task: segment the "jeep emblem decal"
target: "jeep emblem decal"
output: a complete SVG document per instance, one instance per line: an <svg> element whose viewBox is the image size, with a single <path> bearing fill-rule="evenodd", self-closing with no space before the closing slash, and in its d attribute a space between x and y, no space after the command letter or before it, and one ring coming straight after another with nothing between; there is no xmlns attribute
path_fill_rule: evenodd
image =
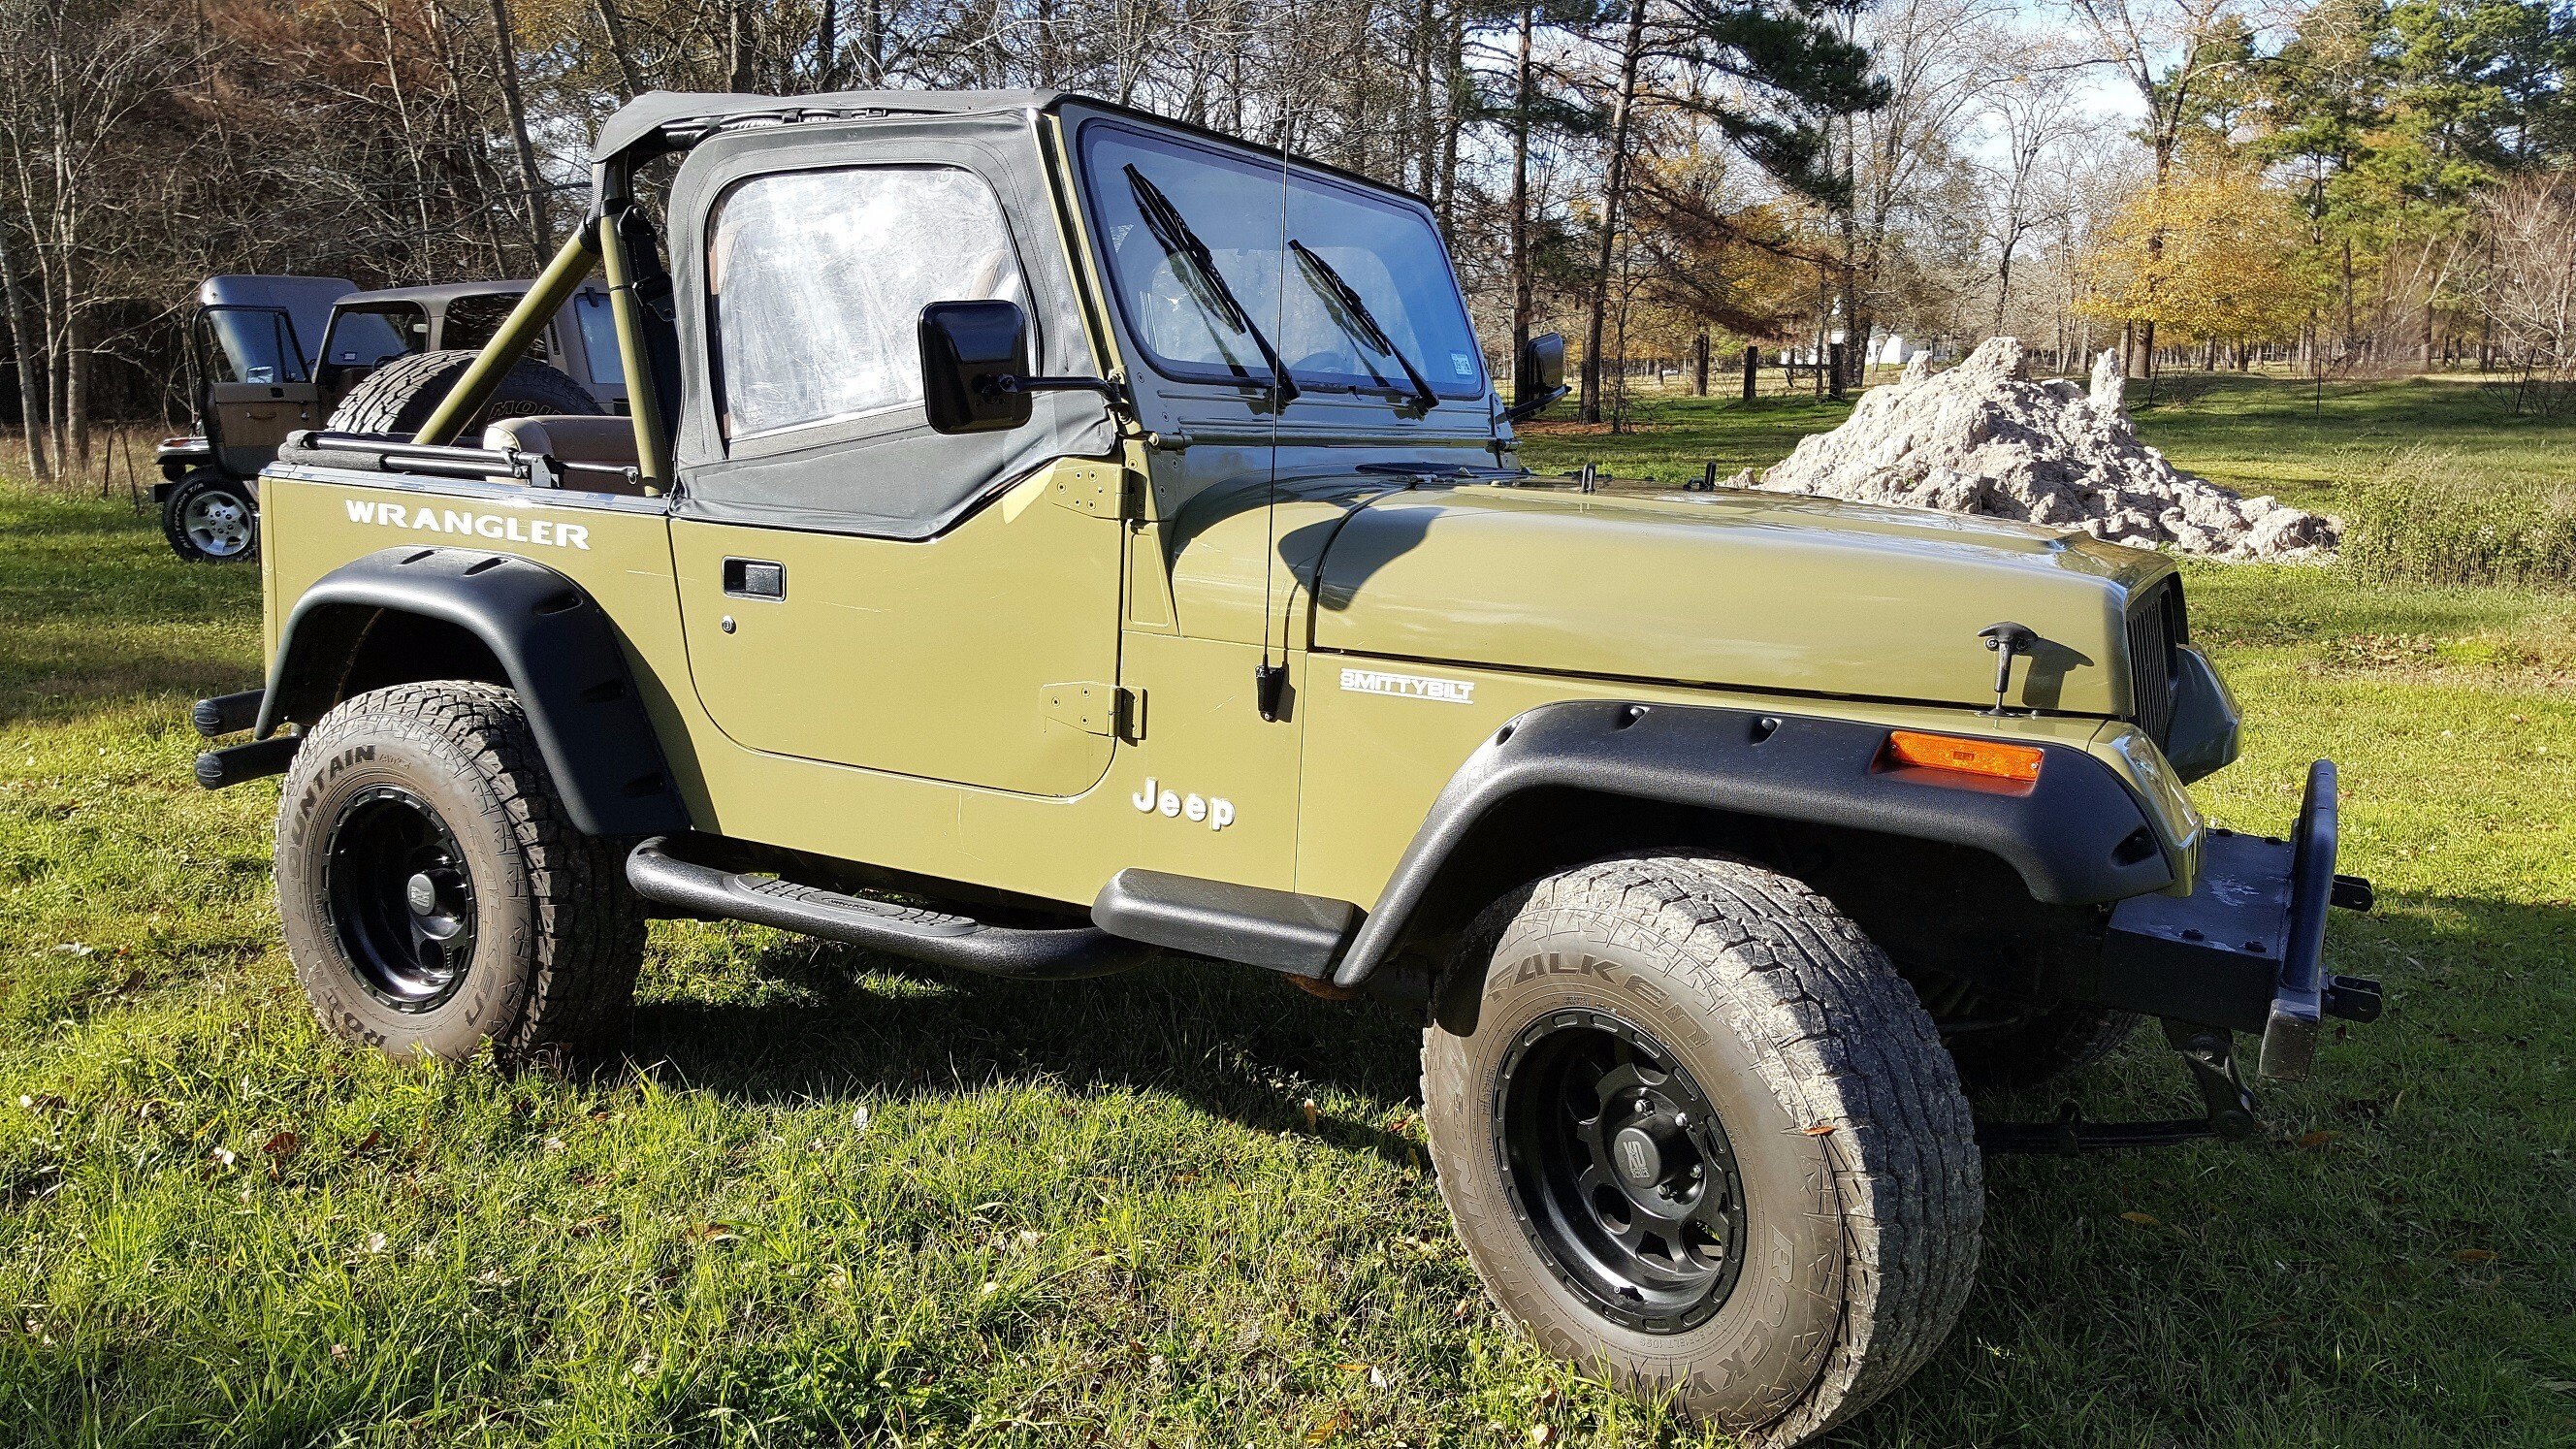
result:
<svg viewBox="0 0 2576 1449"><path fill-rule="evenodd" d="M1471 703L1475 683L1467 681L1346 667L1340 671L1340 687L1343 691L1379 694L1464 704Z"/></svg>
<svg viewBox="0 0 2576 1449"><path fill-rule="evenodd" d="M1222 797L1204 797L1196 793L1184 794L1162 787L1158 779L1149 775L1141 790L1131 797L1131 803L1140 813L1157 814L1167 818L1185 818L1194 823L1204 823L1212 830L1222 830L1235 821L1235 807L1229 799Z"/></svg>

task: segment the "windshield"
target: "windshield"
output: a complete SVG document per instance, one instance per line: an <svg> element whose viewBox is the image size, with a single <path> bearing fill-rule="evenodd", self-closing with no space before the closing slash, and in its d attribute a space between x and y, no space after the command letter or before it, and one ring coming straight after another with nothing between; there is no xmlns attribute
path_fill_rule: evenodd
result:
<svg viewBox="0 0 2576 1449"><path fill-rule="evenodd" d="M307 381L302 355L294 339L287 314L281 310L224 306L207 308L204 314L212 337L211 380L220 383L281 384Z"/></svg>
<svg viewBox="0 0 2576 1449"><path fill-rule="evenodd" d="M1417 374L1440 398L1473 399L1485 392L1484 367L1441 240L1425 215L1395 198L1319 175L1291 171L1283 191L1279 167L1250 156L1097 120L1080 133L1090 202L1121 311L1158 372L1177 379L1269 383L1265 344L1277 351L1296 389L1367 391L1414 398ZM1171 216L1186 224L1186 237L1202 242L1214 279L1201 276L1187 246L1171 246ZM1161 236L1145 213L1169 202ZM1230 316L1229 292L1252 316Z"/></svg>

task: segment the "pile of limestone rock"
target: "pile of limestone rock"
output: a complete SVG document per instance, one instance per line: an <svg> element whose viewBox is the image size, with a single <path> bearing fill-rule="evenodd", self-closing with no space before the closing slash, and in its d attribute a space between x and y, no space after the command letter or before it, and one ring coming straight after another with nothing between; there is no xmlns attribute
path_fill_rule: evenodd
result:
<svg viewBox="0 0 2576 1449"><path fill-rule="evenodd" d="M2100 538L2234 561L2323 558L2338 542L2339 523L2259 497L2250 499L2174 468L2159 451L2140 442L2123 407L2119 357L2106 351L2094 369L2090 389L2060 378L2035 382L2028 376L2019 339L1995 336L1953 369L1934 375L1927 357L1917 356L1898 383L1867 392L1841 427L1803 439L1787 459L1744 484L1779 491L2006 518L2082 531Z"/></svg>

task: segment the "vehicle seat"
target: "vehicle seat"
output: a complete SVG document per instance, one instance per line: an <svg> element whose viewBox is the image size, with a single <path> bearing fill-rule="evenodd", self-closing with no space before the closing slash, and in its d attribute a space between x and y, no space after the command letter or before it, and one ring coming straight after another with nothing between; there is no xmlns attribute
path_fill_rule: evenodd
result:
<svg viewBox="0 0 2576 1449"><path fill-rule="evenodd" d="M620 416L578 415L537 415L498 419L485 426L481 445L488 450L511 450L545 456L560 466L560 485L564 489L637 495L641 490L625 471L638 463L632 419Z"/></svg>

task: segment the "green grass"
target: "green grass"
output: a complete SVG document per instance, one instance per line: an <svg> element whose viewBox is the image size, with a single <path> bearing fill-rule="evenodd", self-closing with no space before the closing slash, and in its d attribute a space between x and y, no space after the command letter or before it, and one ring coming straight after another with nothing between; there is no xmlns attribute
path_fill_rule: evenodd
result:
<svg viewBox="0 0 2576 1449"><path fill-rule="evenodd" d="M2327 382L2321 400L2307 384L2273 377L2182 372L2159 380L2159 401L2149 403L2141 386L2128 391L2142 435L2185 468L2248 495L2269 494L2296 507L2333 513L2346 512L2353 484L2374 474L2393 453L2415 450L2437 455L2458 478L2511 491L2566 483L2576 460L2576 420L2513 417L2493 390L2466 376ZM1721 476L1778 461L1803 433L1837 425L1849 404L1806 398L1700 399L1646 385L1634 393L1635 432L1613 437L1604 430L1551 420L1529 429L1524 456L1537 469L1562 471L1590 458L1624 475L1679 482L1698 477L1706 460L1718 461Z"/></svg>
<svg viewBox="0 0 2576 1449"><path fill-rule="evenodd" d="M923 972L747 927L658 925L630 1062L593 1079L403 1068L322 1041L287 970L265 872L272 784L208 795L190 783L186 700L252 677L257 651L251 574L182 566L123 508L0 490L0 1327L0 1444L1530 1444L1692 1444L1690 1432L1585 1386L1516 1343L1481 1302L1422 1163L1410 1030L1247 971L1179 965L1099 983L1034 988ZM2336 922L2331 963L2389 983L2389 1018L2327 1046L2315 1081L2271 1092L2265 1141L2120 1157L1993 1164L1981 1286L1941 1354L1836 1442L1887 1446L2564 1444L2576 1438L2576 867L2576 599L2506 590L2375 592L2331 568L2192 569L2196 616L2253 720L2247 759L2197 790L2222 822L2278 830L2313 754L2344 763L2347 865L2379 880L2380 910ZM1680 405L1655 414L1654 457L1770 460L1815 413ZM2143 1039L2079 1091L2089 1111L2165 1114L2188 1100L2171 1053ZM2150 413L2145 426L2185 461L2263 454L2260 425ZM2548 473L2561 436L2536 430L2492 466ZM2045 1113L2048 1095L1990 1107Z"/></svg>

